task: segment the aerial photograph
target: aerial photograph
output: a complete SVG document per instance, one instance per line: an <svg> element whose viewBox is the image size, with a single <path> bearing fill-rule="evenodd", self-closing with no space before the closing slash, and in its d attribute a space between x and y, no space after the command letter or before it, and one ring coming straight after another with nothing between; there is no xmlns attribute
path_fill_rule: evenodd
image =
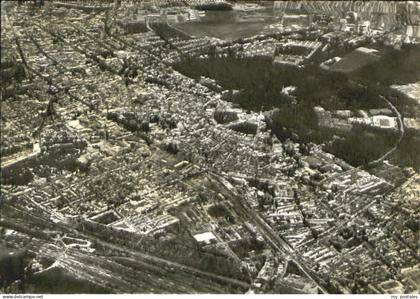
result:
<svg viewBox="0 0 420 299"><path fill-rule="evenodd" d="M380 294L395 298L389 294L406 294L404 298L419 298L420 288L420 1L363 1L157 0L1 0L1 63L0 294L17 294L265 294Z"/></svg>

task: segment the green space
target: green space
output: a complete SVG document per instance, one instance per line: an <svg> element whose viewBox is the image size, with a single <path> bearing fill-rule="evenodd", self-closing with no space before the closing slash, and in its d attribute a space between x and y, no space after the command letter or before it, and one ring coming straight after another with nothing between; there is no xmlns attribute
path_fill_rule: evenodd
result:
<svg viewBox="0 0 420 299"><path fill-rule="evenodd" d="M386 95L403 114L412 112L415 103L402 96L398 96L389 89L390 84L405 84L419 80L420 66L414 63L420 52L411 47L405 47L399 51L390 49L384 50L382 58L356 73L347 75L325 71L315 65L309 64L302 68L273 66L270 60L258 59L237 59L232 55L226 58L211 57L206 60L191 58L175 65L175 69L188 76L197 79L201 76L212 78L226 90L241 90L238 94L230 99L245 109L255 111L277 109L271 120L271 128L280 139L293 138L301 142L327 143L326 150L356 166L363 165L378 158L393 147L399 138L397 133L379 131L367 128L356 127L348 133L322 129L318 127L313 107L320 106L330 111L339 110L351 110L355 112L360 109L366 110L378 108L387 108L387 104L379 96ZM412 151L411 146L419 143L417 134L410 133L403 139L401 146L391 158L392 162L402 166L409 166L419 169L420 161ZM281 91L288 86L296 87L295 91L288 94Z"/></svg>

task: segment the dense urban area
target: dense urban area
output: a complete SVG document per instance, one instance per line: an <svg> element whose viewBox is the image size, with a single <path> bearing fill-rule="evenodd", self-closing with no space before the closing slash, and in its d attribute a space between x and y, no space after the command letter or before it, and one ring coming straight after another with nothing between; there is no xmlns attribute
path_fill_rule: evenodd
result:
<svg viewBox="0 0 420 299"><path fill-rule="evenodd" d="M256 293L315 294L420 293L419 225L420 179L420 4L415 1L230 1L190 0L40 1L1 1L1 187L0 210L0 293Z"/></svg>

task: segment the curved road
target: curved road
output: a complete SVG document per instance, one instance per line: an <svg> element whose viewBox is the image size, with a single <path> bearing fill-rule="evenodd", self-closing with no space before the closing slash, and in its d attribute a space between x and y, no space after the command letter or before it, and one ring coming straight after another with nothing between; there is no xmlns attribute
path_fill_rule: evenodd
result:
<svg viewBox="0 0 420 299"><path fill-rule="evenodd" d="M389 100L382 96L380 96L389 106L394 112L397 116L400 134L400 136L393 148L391 149L379 158L367 164L368 166L372 166L377 164L383 161L384 160L396 151L404 136L405 132L401 114L400 113L397 109Z"/></svg>

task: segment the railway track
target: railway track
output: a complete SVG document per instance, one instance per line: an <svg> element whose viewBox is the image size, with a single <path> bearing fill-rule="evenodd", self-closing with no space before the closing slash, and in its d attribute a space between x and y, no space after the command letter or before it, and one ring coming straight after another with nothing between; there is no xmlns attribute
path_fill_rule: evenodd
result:
<svg viewBox="0 0 420 299"><path fill-rule="evenodd" d="M320 283L309 270L303 264L300 257L297 255L287 242L280 237L273 230L258 213L246 204L242 197L235 193L227 189L226 189L231 195L237 208L244 214L254 223L261 234L271 246L276 253L280 255L284 259L293 261L298 267L310 280L314 282L322 293L327 294L328 292ZM211 172L212 175L220 181L224 180L223 176L216 173Z"/></svg>
<svg viewBox="0 0 420 299"><path fill-rule="evenodd" d="M223 292L235 290L244 290L248 289L250 285L246 282L236 279L208 272L145 253L130 249L124 246L110 242L71 227L68 223L64 222L53 223L50 219L42 224L42 227L51 229L55 231L60 231L64 234L70 234L80 239L87 240L98 245L102 248L113 252L117 252L121 253L121 257L126 257L129 261L141 263L155 269L159 269L164 273L169 271L169 280L173 280L171 272L184 277L186 282L192 282L198 279L204 284L210 281L214 284L215 288L210 290ZM112 264L108 261L107 255L102 256L98 253L88 254L90 253L76 253L66 258L61 258L59 264L64 265L66 269L73 267L74 273L83 277L94 277L95 273L101 277L102 273L107 273L107 277L118 278L118 274L122 274L126 271L120 265ZM30 221L23 222L27 228L13 227L18 230L22 229L25 234L32 235L32 230L36 227L35 224L30 224L34 221L37 222L37 217L29 217ZM60 257L64 250L58 250L54 253L49 254L44 250L42 254L48 256ZM106 268L101 272L95 272L93 268L85 266L95 264ZM34 205L47 214L48 209L44 208L41 209L41 204ZM26 213L30 216L31 212L24 210L19 213ZM106 270L107 265L113 269L113 271ZM181 281L173 281L179 286ZM126 293L127 289L117 290ZM190 286L192 293L194 287ZM2 220L1 227L5 224ZM73 252L69 248L67 252ZM114 277L114 269L117 275ZM37 235L35 230L33 234Z"/></svg>

